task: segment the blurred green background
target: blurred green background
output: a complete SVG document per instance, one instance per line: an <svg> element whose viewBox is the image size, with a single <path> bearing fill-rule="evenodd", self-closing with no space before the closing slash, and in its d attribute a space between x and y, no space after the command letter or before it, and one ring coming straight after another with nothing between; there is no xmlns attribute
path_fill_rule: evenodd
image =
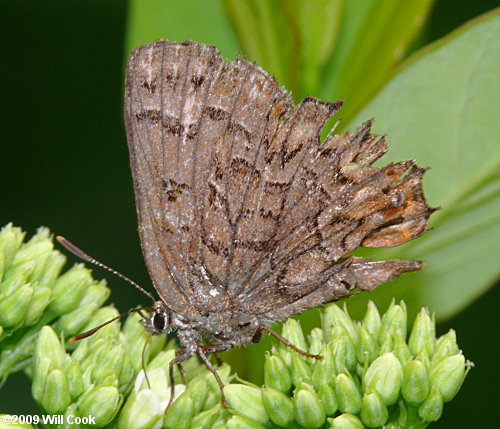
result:
<svg viewBox="0 0 500 429"><path fill-rule="evenodd" d="M127 29L128 3L120 0L10 1L1 0L0 5L1 62L2 128L3 134L0 175L0 226L10 221L31 233L40 225L48 226L55 233L64 235L93 256L148 287L150 283L143 261L136 229L135 207L122 114L123 74L127 48ZM462 312L439 325L439 335L451 328L455 329L465 356L476 364L456 399L446 406L441 420L432 426L438 428L492 428L496 419L497 356L495 346L499 343L497 307L499 300L499 289L497 285ZM497 6L497 1L438 0L423 31L413 45L417 48L445 35L465 22ZM29 384L22 373L10 378L0 393L0 411L15 414L37 413L38 409L31 398ZM123 311L139 304L147 304L147 299L125 283L95 268L95 276L108 278L112 291L112 301ZM182 34L184 20L209 22L224 11L215 1L209 16L200 17L194 9L191 15L170 17L163 37ZM239 45L236 33L230 41L224 36L232 29L216 26L208 30L219 47L229 50ZM208 31L201 28L185 37L196 40ZM240 354L231 359L242 359Z"/></svg>

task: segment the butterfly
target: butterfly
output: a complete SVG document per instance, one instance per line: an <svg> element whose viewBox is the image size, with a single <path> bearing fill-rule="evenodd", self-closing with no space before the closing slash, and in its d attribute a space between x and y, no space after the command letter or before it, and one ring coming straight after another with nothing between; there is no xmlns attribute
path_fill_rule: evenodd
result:
<svg viewBox="0 0 500 429"><path fill-rule="evenodd" d="M388 150L384 138L370 133L371 120L353 132L335 135L332 130L322 143L319 134L325 124L341 107L342 101L328 102L308 96L296 106L289 93L261 68L242 58L226 62L215 47L189 41L178 43L161 40L135 48L128 61L126 75L125 118L142 248L149 273L159 298L141 323L155 335L176 331L181 347L170 364L170 375L173 385L173 366L197 354L214 374L222 389L223 385L207 354L258 341L265 331L286 342L268 326L311 308L371 289L406 272L421 269L421 262L398 260L378 261L347 255L360 246L373 248L397 246L418 237L428 229L428 219L433 210L427 205L422 188L423 169L410 160L377 167L372 165Z"/></svg>

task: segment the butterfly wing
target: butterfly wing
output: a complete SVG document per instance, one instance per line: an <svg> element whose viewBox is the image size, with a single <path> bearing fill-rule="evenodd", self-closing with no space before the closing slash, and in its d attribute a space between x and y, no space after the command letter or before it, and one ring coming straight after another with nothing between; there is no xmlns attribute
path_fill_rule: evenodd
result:
<svg viewBox="0 0 500 429"><path fill-rule="evenodd" d="M296 107L289 94L260 68L242 59L226 63L215 48L191 42L180 44L159 41L135 50L128 63L126 89L126 122L143 252L155 287L168 306L187 317L225 310L239 310L267 315L280 306L282 316L344 296L354 288L370 288L405 271L419 268L419 263L408 261L371 261L342 257L360 245L381 247L400 244L424 233L430 211L421 192L421 170L409 161L375 169L371 164L387 150L383 138L369 135L369 122L354 133L330 137L320 146L319 133L324 124L340 107L341 103L327 103L308 96Z"/></svg>

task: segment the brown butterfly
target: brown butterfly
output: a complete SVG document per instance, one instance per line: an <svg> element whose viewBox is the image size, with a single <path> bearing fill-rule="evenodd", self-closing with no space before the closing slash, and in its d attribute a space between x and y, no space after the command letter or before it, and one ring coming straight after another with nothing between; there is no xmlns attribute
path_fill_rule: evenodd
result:
<svg viewBox="0 0 500 429"><path fill-rule="evenodd" d="M289 93L261 68L241 58L231 62L224 61L216 47L192 42L176 43L161 40L135 49L129 58L126 76L125 117L143 253L154 286L160 297L142 323L155 335L176 331L181 345L176 357L170 363L171 380L174 365L198 354L216 376L222 390L223 385L206 355L259 340L264 330L287 342L267 326L304 310L346 297L360 290L369 290L408 271L421 269L421 262L396 260L378 261L345 255L359 247L392 247L411 240L425 233L432 210L427 204L421 187L424 170L410 160L375 168L372 164L387 151L384 137L370 134L370 120L352 133L336 135L332 131L322 144L319 135L325 123L340 109L342 102L325 102L309 96L296 106Z"/></svg>

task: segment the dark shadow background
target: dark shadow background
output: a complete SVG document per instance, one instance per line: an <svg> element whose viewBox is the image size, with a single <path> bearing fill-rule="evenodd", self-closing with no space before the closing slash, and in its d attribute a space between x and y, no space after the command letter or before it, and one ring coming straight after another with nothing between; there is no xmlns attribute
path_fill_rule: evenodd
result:
<svg viewBox="0 0 500 429"><path fill-rule="evenodd" d="M148 287L150 283L143 262L136 227L135 210L122 112L122 90L125 52L124 43L127 3L121 0L47 0L40 2L22 0L12 1L0 0L0 38L1 50L0 71L2 141L0 155L0 226L12 221L32 235L40 224L47 226L55 233L64 235L93 256ZM458 397L446 406L443 418L433 428L492 428L497 417L496 405L498 378L492 377L497 370L497 355L493 349L499 342L497 317L500 288L496 287L455 318L439 326L439 335L453 327L466 357L476 363ZM442 36L466 21L498 5L494 0L438 0L427 30L425 43ZM11 377L0 392L0 413L23 414L40 412L31 398L30 385L23 373ZM147 304L147 299L126 283L94 269L96 278L106 276L113 291L111 300L123 311L139 304ZM71 265L76 258L68 257Z"/></svg>

